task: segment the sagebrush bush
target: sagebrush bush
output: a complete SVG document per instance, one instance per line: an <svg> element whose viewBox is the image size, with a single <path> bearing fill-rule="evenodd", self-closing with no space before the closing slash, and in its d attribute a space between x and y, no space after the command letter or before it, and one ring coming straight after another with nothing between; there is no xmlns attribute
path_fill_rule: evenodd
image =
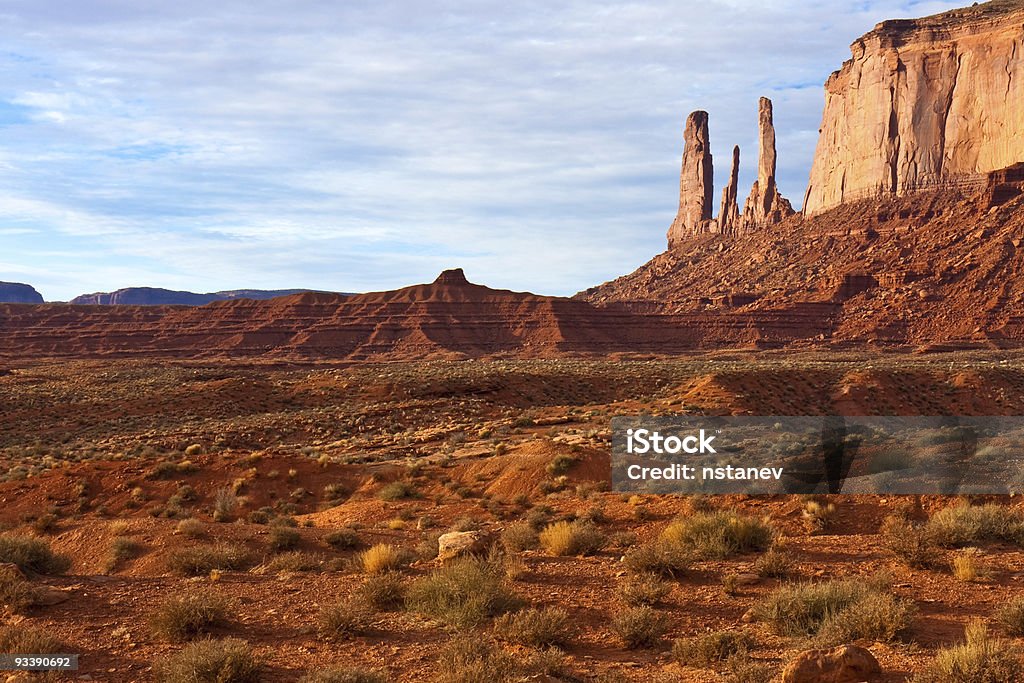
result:
<svg viewBox="0 0 1024 683"><path fill-rule="evenodd" d="M196 539L204 537L206 533L205 526L200 520L193 518L188 518L180 521L177 526L177 532L188 538Z"/></svg>
<svg viewBox="0 0 1024 683"><path fill-rule="evenodd" d="M119 536L112 539L109 554L105 564L105 569L109 572L115 570L119 564L140 554L143 547L140 543L126 536Z"/></svg>
<svg viewBox="0 0 1024 683"><path fill-rule="evenodd" d="M1001 541L1024 545L1024 513L1017 509L994 503L972 506L963 502L937 511L927 522L926 531L937 544L947 547L968 545L985 542Z"/></svg>
<svg viewBox="0 0 1024 683"><path fill-rule="evenodd" d="M823 645L847 642L860 638L869 638L877 640L892 640L909 627L915 611L910 602L891 596L882 579L837 579L819 583L793 584L780 587L756 604L753 613L756 619L767 622L774 632L788 636L813 636Z"/></svg>
<svg viewBox="0 0 1024 683"><path fill-rule="evenodd" d="M17 614L23 613L31 607L37 606L40 598L40 590L28 581L24 579L15 572L6 572L0 568L0 607L5 606Z"/></svg>
<svg viewBox="0 0 1024 683"><path fill-rule="evenodd" d="M392 571L397 569L407 562L407 555L400 548L387 544L376 544L359 555L360 563L364 572L370 574L377 574Z"/></svg>
<svg viewBox="0 0 1024 683"><path fill-rule="evenodd" d="M417 491L415 485L410 481L398 480L385 485L378 491L377 497L386 501L394 501L416 497Z"/></svg>
<svg viewBox="0 0 1024 683"><path fill-rule="evenodd" d="M0 625L0 653L21 654L56 654L68 651L68 647L48 630L32 627L23 623L17 624Z"/></svg>
<svg viewBox="0 0 1024 683"><path fill-rule="evenodd" d="M640 573L645 572L674 578L680 575L692 565L693 558L689 550L678 545L661 539L655 539L630 549L625 556L625 566L632 571Z"/></svg>
<svg viewBox="0 0 1024 683"><path fill-rule="evenodd" d="M675 640L672 647L672 656L680 665L701 668L707 668L736 656L745 654L756 645L756 641L749 635L741 631L727 630L719 630L687 638Z"/></svg>
<svg viewBox="0 0 1024 683"><path fill-rule="evenodd" d="M1018 637L1024 636L1024 598L1018 597L999 608L994 615L994 620L1009 636Z"/></svg>
<svg viewBox="0 0 1024 683"><path fill-rule="evenodd" d="M387 572L369 576L355 589L354 597L374 609L388 611L400 608L404 603L406 590L402 575L398 572Z"/></svg>
<svg viewBox="0 0 1024 683"><path fill-rule="evenodd" d="M228 619L230 601L222 595L208 590L201 590L194 592L189 592L169 598L159 605L149 619L150 628L156 636L174 642L182 642L207 633L216 626L225 624Z"/></svg>
<svg viewBox="0 0 1024 683"><path fill-rule="evenodd" d="M302 537L299 531L293 528L286 526L272 526L269 532L268 539L268 548L273 552L280 552L292 550L298 547L301 542Z"/></svg>
<svg viewBox="0 0 1024 683"><path fill-rule="evenodd" d="M467 557L458 559L417 580L410 586L406 598L407 605L414 610L461 628L471 627L490 617L498 616L517 607L519 602L515 595L507 588L503 571L500 566L478 558Z"/></svg>
<svg viewBox="0 0 1024 683"><path fill-rule="evenodd" d="M571 640L573 633L573 627L566 610L556 607L545 607L528 609L513 613L503 615L495 621L495 633L501 638L517 644L534 647L551 646L566 646Z"/></svg>
<svg viewBox="0 0 1024 683"><path fill-rule="evenodd" d="M649 606L639 606L625 609L617 613L611 623L612 630L623 642L628 648L647 647L656 645L661 639L668 627L667 618Z"/></svg>
<svg viewBox="0 0 1024 683"><path fill-rule="evenodd" d="M329 533L324 539L328 545L337 550L348 550L356 548L360 546L361 542L356 531L352 529L339 529Z"/></svg>
<svg viewBox="0 0 1024 683"><path fill-rule="evenodd" d="M565 556L588 555L599 551L604 545L606 540L603 534L591 524L579 522L571 522L561 521L547 526L539 535L540 544L546 550L554 555Z"/></svg>
<svg viewBox="0 0 1024 683"><path fill-rule="evenodd" d="M520 679L523 672L514 656L492 641L475 635L455 636L441 651L437 662L435 679L436 683L509 683Z"/></svg>
<svg viewBox="0 0 1024 683"><path fill-rule="evenodd" d="M191 643L178 652L168 657L154 667L158 683L257 683L260 679L263 668L263 662L244 641L235 639L213 640L208 639Z"/></svg>
<svg viewBox="0 0 1024 683"><path fill-rule="evenodd" d="M758 557L753 566L760 577L767 578L785 578L791 575L795 565L795 561L792 555L787 551L776 547L772 547Z"/></svg>
<svg viewBox="0 0 1024 683"><path fill-rule="evenodd" d="M525 550L536 548L539 543L539 537L536 531L530 523L526 521L518 521L510 524L502 531L501 538L501 542L504 548L510 552L519 552Z"/></svg>
<svg viewBox="0 0 1024 683"><path fill-rule="evenodd" d="M740 553L766 550L772 545L776 532L766 520L743 515L734 510L716 510L718 511L699 512L687 517L676 519L665 528L661 535L662 541L690 549L695 557L701 559L721 559Z"/></svg>
<svg viewBox="0 0 1024 683"><path fill-rule="evenodd" d="M1020 681L1020 673L1024 668L1024 654L1015 643L990 636L985 625L979 621L974 621L967 625L964 643L940 649L933 660L911 679L912 683L1015 683Z"/></svg>
<svg viewBox="0 0 1024 683"><path fill-rule="evenodd" d="M661 602L671 592L671 585L655 575L645 572L635 575L626 577L620 584L617 591L618 596L629 606L654 606Z"/></svg>
<svg viewBox="0 0 1024 683"><path fill-rule="evenodd" d="M174 572L184 576L198 576L207 574L214 570L235 570L244 568L251 563L251 557L244 547L222 543L212 545L208 544L176 549L168 557L168 567Z"/></svg>
<svg viewBox="0 0 1024 683"><path fill-rule="evenodd" d="M325 670L307 673L297 683L388 683L388 676L383 673L360 668L334 668Z"/></svg>
<svg viewBox="0 0 1024 683"><path fill-rule="evenodd" d="M320 571L323 565L323 557L317 554L299 551L289 551L271 557L264 565L265 571L272 573L291 572L313 572Z"/></svg>
<svg viewBox="0 0 1024 683"><path fill-rule="evenodd" d="M70 568L71 560L68 556L52 552L49 542L36 538L11 534L0 534L0 563L12 563L23 571L44 574L62 574Z"/></svg>
<svg viewBox="0 0 1024 683"><path fill-rule="evenodd" d="M931 531L924 527L916 525L904 518L897 516L890 516L885 518L880 529L882 544L902 563L911 568L919 568L923 569L934 568L939 563L940 555L938 547Z"/></svg>
<svg viewBox="0 0 1024 683"><path fill-rule="evenodd" d="M317 630L320 637L326 640L335 641L343 641L368 632L371 626L371 616L364 605L356 601L342 600L342 601L323 607L318 614L317 623Z"/></svg>

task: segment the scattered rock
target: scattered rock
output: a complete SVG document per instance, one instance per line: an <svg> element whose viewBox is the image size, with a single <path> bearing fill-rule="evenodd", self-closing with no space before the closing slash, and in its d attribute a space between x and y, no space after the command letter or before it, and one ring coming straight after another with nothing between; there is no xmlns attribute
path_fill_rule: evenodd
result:
<svg viewBox="0 0 1024 683"><path fill-rule="evenodd" d="M466 532L451 532L441 535L438 540L438 560L443 562L458 557L475 554L480 554L486 551L489 545L487 536L480 531L468 531Z"/></svg>
<svg viewBox="0 0 1024 683"><path fill-rule="evenodd" d="M801 653L787 665L782 675L782 683L860 683L876 681L881 678L881 668L876 658L865 648L854 645L844 645L829 649L813 649Z"/></svg>

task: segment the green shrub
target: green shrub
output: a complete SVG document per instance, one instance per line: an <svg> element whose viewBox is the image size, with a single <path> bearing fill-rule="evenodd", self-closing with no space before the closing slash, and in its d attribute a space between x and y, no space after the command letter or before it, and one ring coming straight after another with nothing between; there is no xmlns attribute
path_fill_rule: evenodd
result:
<svg viewBox="0 0 1024 683"><path fill-rule="evenodd" d="M0 563L12 563L17 566L23 571L44 574L63 574L71 567L71 559L67 556L54 553L48 542L36 538L11 534L1 534L0 539Z"/></svg>
<svg viewBox="0 0 1024 683"><path fill-rule="evenodd" d="M536 548L539 543L539 538L537 532L529 522L525 521L518 521L510 524L502 531L501 538L501 542L505 549L510 552L519 552L525 550Z"/></svg>
<svg viewBox="0 0 1024 683"><path fill-rule="evenodd" d="M162 683L259 683L264 664L253 652L246 642L235 639L201 640L190 644L155 667L157 682Z"/></svg>
<svg viewBox="0 0 1024 683"><path fill-rule="evenodd" d="M398 609L404 604L405 596L405 586L400 572L387 572L368 576L355 590L354 597L374 609L386 611Z"/></svg>
<svg viewBox="0 0 1024 683"><path fill-rule="evenodd" d="M518 606L519 601L505 585L505 578L501 568L482 559L468 557L460 558L413 583L408 591L406 603L412 609L458 627L471 627L490 617L498 616Z"/></svg>
<svg viewBox="0 0 1024 683"><path fill-rule="evenodd" d="M206 590L201 590L172 597L164 601L151 616L149 620L150 626L155 635L161 638L175 642L182 642L207 633L214 627L226 623L229 606L229 601L222 595Z"/></svg>
<svg viewBox="0 0 1024 683"><path fill-rule="evenodd" d="M546 607L529 609L499 617L495 623L495 631L501 638L517 644L534 647L549 646L566 646L571 639L573 629L567 611L556 607Z"/></svg>
<svg viewBox="0 0 1024 683"><path fill-rule="evenodd" d="M386 501L394 501L411 498L415 497L417 492L414 483L400 480L384 485L378 492L376 497Z"/></svg>

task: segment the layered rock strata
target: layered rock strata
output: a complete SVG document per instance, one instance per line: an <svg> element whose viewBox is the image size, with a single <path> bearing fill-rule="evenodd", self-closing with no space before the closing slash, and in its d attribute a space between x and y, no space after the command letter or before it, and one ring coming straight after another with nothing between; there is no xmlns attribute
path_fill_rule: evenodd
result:
<svg viewBox="0 0 1024 683"><path fill-rule="evenodd" d="M975 181L986 174L1024 160L1024 2L1019 0L999 0L916 20L885 21L851 45L852 58L830 76L825 85L825 103L819 139L802 210L810 216L840 204L869 197L904 194L925 189L966 186L973 190Z"/></svg>

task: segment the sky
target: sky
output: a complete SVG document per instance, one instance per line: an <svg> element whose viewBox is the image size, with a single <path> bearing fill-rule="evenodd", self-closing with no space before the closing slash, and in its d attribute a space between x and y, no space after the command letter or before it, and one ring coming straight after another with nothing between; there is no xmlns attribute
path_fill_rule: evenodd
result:
<svg viewBox="0 0 1024 683"><path fill-rule="evenodd" d="M757 101L762 94L774 100L780 189L799 207L817 140L826 77L849 57L849 44L883 19L922 16L964 4L929 0L636 2L593 0L448 1L210 0L1 0L0 5L0 281L29 282L49 301L137 285L205 292L241 288L304 288L351 292L384 290L432 280L443 268L463 267L471 281L514 290L565 296L631 271L665 249L665 233L677 209L684 118L696 108L709 111L716 201L726 180L732 145L741 145L740 202L756 175Z"/></svg>

